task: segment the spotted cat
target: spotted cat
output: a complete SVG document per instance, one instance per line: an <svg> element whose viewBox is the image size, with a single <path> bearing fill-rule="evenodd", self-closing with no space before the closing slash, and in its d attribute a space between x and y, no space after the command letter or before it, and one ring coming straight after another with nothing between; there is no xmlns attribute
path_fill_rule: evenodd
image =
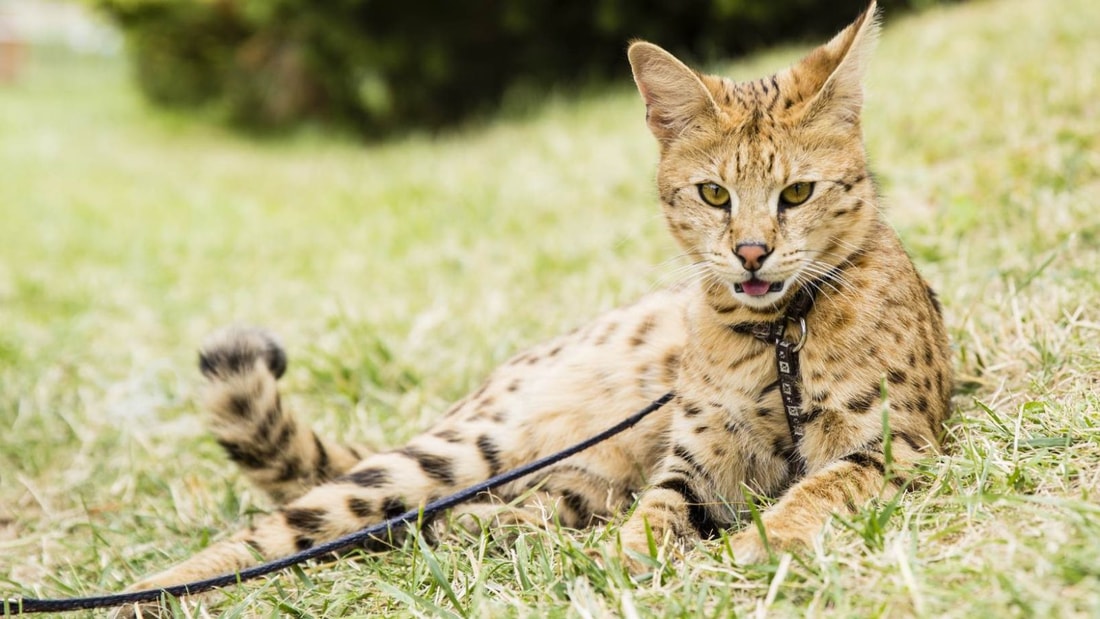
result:
<svg viewBox="0 0 1100 619"><path fill-rule="evenodd" d="M908 465L934 451L948 410L952 380L948 345L939 305L883 217L861 138L862 79L877 32L875 3L851 25L786 71L745 83L697 73L654 44L636 41L629 49L630 64L661 152L656 185L669 230L695 264L691 281L641 299L509 360L474 392L453 405L436 424L401 448L370 454L318 437L282 406L276 385L287 358L273 337L261 330L231 329L213 337L200 352L213 432L228 454L278 505L269 516L132 588L158 588L243 568L333 539L574 443L614 423L670 390L676 398L631 430L536 475L519 481L455 512L543 522L551 510L564 526L580 527L617 518L637 501L621 529L618 551L634 570L645 570L649 536L670 547L741 524L752 494L777 499L761 515L766 544L758 527L744 527L730 537L736 561L757 562L773 551L808 544L829 518L902 489ZM756 326L781 324L793 301L813 297L802 325L790 324L784 341L804 340L799 353L800 423L797 442L784 408L774 345L753 335Z"/></svg>

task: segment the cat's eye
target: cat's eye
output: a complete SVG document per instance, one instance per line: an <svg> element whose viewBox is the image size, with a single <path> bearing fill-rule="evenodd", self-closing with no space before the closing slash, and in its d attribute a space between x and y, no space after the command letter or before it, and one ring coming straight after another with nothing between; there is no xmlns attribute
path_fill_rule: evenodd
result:
<svg viewBox="0 0 1100 619"><path fill-rule="evenodd" d="M715 207L725 208L730 206L730 194L725 188L715 183L708 182L699 184L698 189L700 197L708 204Z"/></svg>
<svg viewBox="0 0 1100 619"><path fill-rule="evenodd" d="M801 205L807 201L813 194L814 182L797 182L786 187L780 192L779 203L781 207L789 207Z"/></svg>

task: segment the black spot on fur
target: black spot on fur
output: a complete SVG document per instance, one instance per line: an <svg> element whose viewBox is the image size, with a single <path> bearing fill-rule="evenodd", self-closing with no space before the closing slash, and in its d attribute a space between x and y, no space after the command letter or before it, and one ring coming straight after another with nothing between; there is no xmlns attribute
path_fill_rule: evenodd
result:
<svg viewBox="0 0 1100 619"><path fill-rule="evenodd" d="M373 517L375 513L370 504L367 500L357 497L350 497L348 500L347 505L350 512L357 517L361 519L368 519Z"/></svg>
<svg viewBox="0 0 1100 619"><path fill-rule="evenodd" d="M273 432L273 428L283 419L279 405L279 401L277 397L276 402L276 406L268 409L255 426L253 434L257 439L270 440Z"/></svg>
<svg viewBox="0 0 1100 619"><path fill-rule="evenodd" d="M501 471L500 453L500 449L492 439L487 435L481 435L477 440L477 446L483 458L489 466L489 472L490 476L495 476Z"/></svg>
<svg viewBox="0 0 1100 619"><path fill-rule="evenodd" d="M653 329L656 324L656 316L647 316L642 322L632 336L630 340L631 345L635 347L643 345L647 340L646 335Z"/></svg>
<svg viewBox="0 0 1100 619"><path fill-rule="evenodd" d="M325 522L325 510L318 508L286 508L283 511L288 526L304 533L318 533L323 529Z"/></svg>
<svg viewBox="0 0 1100 619"><path fill-rule="evenodd" d="M234 462L241 467L247 469L259 469L267 466L267 460L246 446L230 441L218 439L218 442L226 452L230 460Z"/></svg>
<svg viewBox="0 0 1100 619"><path fill-rule="evenodd" d="M391 476L387 470L379 467L370 467L353 471L343 476L340 480L345 480L365 488L373 488L382 486L391 482Z"/></svg>
<svg viewBox="0 0 1100 619"><path fill-rule="evenodd" d="M747 425L743 420L737 419L727 421L724 425L724 429L731 434L742 434L750 431Z"/></svg>
<svg viewBox="0 0 1100 619"><path fill-rule="evenodd" d="M212 379L216 377L225 378L232 375L244 374L252 370L258 357L262 359L275 378L280 378L285 372L287 365L286 355L279 344L268 334L258 330L251 333L247 332L234 335L240 340L256 338L262 340L262 345L257 346L254 341L238 341L228 342L207 350L200 351L199 360L199 368L203 375Z"/></svg>
<svg viewBox="0 0 1100 619"><path fill-rule="evenodd" d="M685 479L681 478L672 478L659 483L657 487L675 492L681 496L687 505L689 522L699 535L705 539L713 538L717 535L720 528L711 517L705 506L701 502L698 496Z"/></svg>
<svg viewBox="0 0 1100 619"><path fill-rule="evenodd" d="M684 412L685 416L690 417L694 417L699 415L702 413L702 409L698 405L694 404L684 405Z"/></svg>
<svg viewBox="0 0 1100 619"><path fill-rule="evenodd" d="M855 464L863 468L873 468L881 474L885 476L885 468L884 464L875 458L863 452L856 452L843 457L842 460Z"/></svg>
<svg viewBox="0 0 1100 619"><path fill-rule="evenodd" d="M674 454L688 464L696 475L703 477L707 476L706 470L702 467L691 452L684 446L680 444L676 444L673 450Z"/></svg>
<svg viewBox="0 0 1100 619"><path fill-rule="evenodd" d="M663 362L664 372L663 376L665 381L670 384L674 383L677 377L680 363L680 355L675 352L670 352L665 355Z"/></svg>
<svg viewBox="0 0 1100 619"><path fill-rule="evenodd" d="M761 389L757 398L758 400L763 398L768 395L772 392L778 390L780 383L778 379L766 385Z"/></svg>
<svg viewBox="0 0 1100 619"><path fill-rule="evenodd" d="M385 520L389 520L397 517L408 511L404 501L396 497L387 497L382 504L382 515Z"/></svg>
<svg viewBox="0 0 1100 619"><path fill-rule="evenodd" d="M938 316L942 317L942 306L938 298L937 294L931 287L926 285L926 292L929 300Z"/></svg>
<svg viewBox="0 0 1100 619"><path fill-rule="evenodd" d="M927 397L923 394L917 397L916 406L919 412L927 412L929 409L929 402Z"/></svg>
<svg viewBox="0 0 1100 619"><path fill-rule="evenodd" d="M307 536L301 535L295 536L295 545L297 550L301 551L306 550L314 546L314 540Z"/></svg>
<svg viewBox="0 0 1100 619"><path fill-rule="evenodd" d="M293 426L289 423L283 425L279 432L275 437L271 445L273 453L277 454L285 451L291 441L294 430Z"/></svg>
<svg viewBox="0 0 1100 619"><path fill-rule="evenodd" d="M440 483L447 485L453 485L455 481L452 458L425 452L417 448L409 446L401 449L396 452L414 460L428 477Z"/></svg>
<svg viewBox="0 0 1100 619"><path fill-rule="evenodd" d="M464 440L460 433L454 430L447 429L436 432L432 435L450 443L460 443Z"/></svg>
<svg viewBox="0 0 1100 619"><path fill-rule="evenodd" d="M236 393L229 398L228 404L229 412L238 417L246 417L250 416L252 399L247 395Z"/></svg>
<svg viewBox="0 0 1100 619"><path fill-rule="evenodd" d="M880 387L876 385L867 390L864 394L851 399L846 403L846 407L850 412L863 413L869 412L872 404L880 396Z"/></svg>
<svg viewBox="0 0 1100 619"><path fill-rule="evenodd" d="M893 431L892 434L894 440L900 440L905 443L908 447L917 452L922 452L924 449L924 445L916 441L916 439L906 432L898 431Z"/></svg>
<svg viewBox="0 0 1100 619"><path fill-rule="evenodd" d="M560 491L564 505L572 512L575 518L573 525L580 526L585 524L591 519L591 509L588 502L582 495L567 489Z"/></svg>
<svg viewBox="0 0 1100 619"><path fill-rule="evenodd" d="M778 459L788 462L793 461L798 454L795 450L788 437L785 435L775 439L772 446L773 450L773 456Z"/></svg>
<svg viewBox="0 0 1100 619"><path fill-rule="evenodd" d="M892 384L897 385L905 384L908 375L902 370L898 369L890 369L887 374L888 381Z"/></svg>
<svg viewBox="0 0 1100 619"><path fill-rule="evenodd" d="M285 482L300 478L307 476L306 475L301 462L296 456L292 458L288 457L283 461L279 472L275 481L281 482Z"/></svg>
<svg viewBox="0 0 1100 619"><path fill-rule="evenodd" d="M315 447L317 454L317 470L320 474L327 475L330 461L329 454L318 436L314 433L313 435Z"/></svg>
<svg viewBox="0 0 1100 619"><path fill-rule="evenodd" d="M802 423L807 424L811 423L817 420L825 411L823 408L814 406L804 411L802 418Z"/></svg>
<svg viewBox="0 0 1100 619"><path fill-rule="evenodd" d="M705 425L701 425L694 428L694 433L698 434L702 434L708 431L709 430L709 426Z"/></svg>

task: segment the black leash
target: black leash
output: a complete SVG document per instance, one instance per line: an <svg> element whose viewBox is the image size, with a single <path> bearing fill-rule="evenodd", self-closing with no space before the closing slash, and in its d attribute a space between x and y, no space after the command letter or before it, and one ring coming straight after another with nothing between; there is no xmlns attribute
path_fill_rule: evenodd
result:
<svg viewBox="0 0 1100 619"><path fill-rule="evenodd" d="M547 467L633 427L644 418L667 404L675 395L670 391L634 414L600 433L558 452L493 477L483 482L427 504L421 509L411 510L391 519L329 542L295 554L234 573L195 582L159 589L119 594L79 598L55 599L22 598L5 600L0 604L0 616L49 612L57 612L114 607L128 604L158 601L163 594L175 597L197 594L217 588L234 585L282 570L305 561L359 546L371 539L387 533L394 527L415 522L455 506L485 492Z"/></svg>

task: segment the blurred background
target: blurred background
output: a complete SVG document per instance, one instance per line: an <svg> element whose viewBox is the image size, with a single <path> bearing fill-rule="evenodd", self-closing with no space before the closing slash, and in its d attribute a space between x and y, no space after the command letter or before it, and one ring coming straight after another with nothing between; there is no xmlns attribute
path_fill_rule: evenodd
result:
<svg viewBox="0 0 1100 619"><path fill-rule="evenodd" d="M4 0L0 5L0 80L16 80L27 51L39 45L59 45L83 54L126 55L134 83L148 100L162 106L201 111L234 125L255 130L278 130L312 122L337 127L365 136L377 136L412 127L436 128L505 108L525 108L549 91L588 89L625 72L624 46L635 37L654 41L691 62L701 63L743 54L763 46L832 34L866 6L866 0L524 0L425 1L359 0L87 0L78 4L42 0ZM883 0L891 14L935 4L938 0Z"/></svg>

